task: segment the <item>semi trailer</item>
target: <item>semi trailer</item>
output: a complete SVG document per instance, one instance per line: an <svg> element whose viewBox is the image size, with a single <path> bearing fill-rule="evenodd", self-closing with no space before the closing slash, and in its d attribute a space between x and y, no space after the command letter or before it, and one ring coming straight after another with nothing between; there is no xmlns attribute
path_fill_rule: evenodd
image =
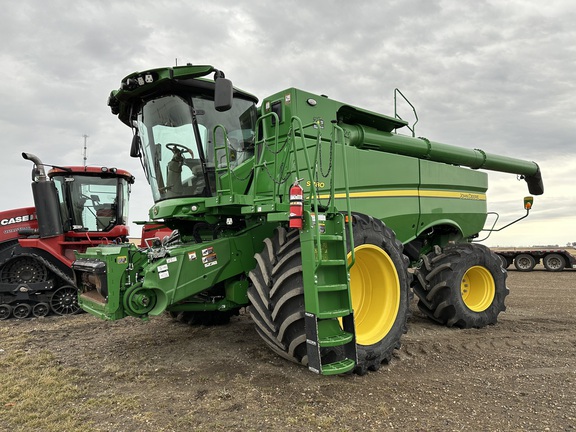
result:
<svg viewBox="0 0 576 432"><path fill-rule="evenodd" d="M568 268L576 268L576 254L574 250L552 247L532 247L530 248L499 248L494 250L497 255L501 258L504 268L509 268L513 263L516 270L526 272L532 271L538 263L542 263L546 271L558 272Z"/></svg>

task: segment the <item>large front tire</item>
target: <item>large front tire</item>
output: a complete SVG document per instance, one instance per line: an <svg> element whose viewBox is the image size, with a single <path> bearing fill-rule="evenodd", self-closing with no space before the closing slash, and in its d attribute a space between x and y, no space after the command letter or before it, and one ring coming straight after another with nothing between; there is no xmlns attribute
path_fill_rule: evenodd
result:
<svg viewBox="0 0 576 432"><path fill-rule="evenodd" d="M396 240L393 232L380 221L364 215L355 214L353 220L356 261L350 272L352 301L355 317L358 362L354 372L364 374L368 370L377 370L383 362L389 361L394 350L400 348L400 339L407 329L406 324L409 313L410 280L407 270L408 259L402 254L402 244ZM249 309L258 333L271 349L286 359L306 365L308 361L304 320L304 294L301 251L298 231L287 231L280 227L273 238L265 240L264 250L256 256L257 266L249 275L252 282L248 294L251 305ZM335 354L334 350L324 349L321 353L323 362L328 362Z"/></svg>
<svg viewBox="0 0 576 432"><path fill-rule="evenodd" d="M437 249L433 252L423 257L423 265L415 271L414 292L419 297L418 307L426 315L433 320L450 327L471 328L480 328L497 322L498 315L506 309L504 303L509 291L506 285L507 273L502 267L500 258L486 247L481 245L468 243L448 246L443 250Z"/></svg>

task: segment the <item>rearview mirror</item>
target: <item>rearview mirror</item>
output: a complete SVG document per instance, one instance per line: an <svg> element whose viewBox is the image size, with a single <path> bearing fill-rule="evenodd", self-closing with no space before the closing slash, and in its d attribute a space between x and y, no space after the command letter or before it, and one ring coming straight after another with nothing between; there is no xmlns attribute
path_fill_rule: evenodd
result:
<svg viewBox="0 0 576 432"><path fill-rule="evenodd" d="M130 156L135 158L141 156L140 149L141 142L140 138L138 134L135 134L133 137L130 152Z"/></svg>
<svg viewBox="0 0 576 432"><path fill-rule="evenodd" d="M215 86L214 105L216 110L220 112L226 111L232 108L233 94L233 86L231 81L225 78L216 78L215 82Z"/></svg>

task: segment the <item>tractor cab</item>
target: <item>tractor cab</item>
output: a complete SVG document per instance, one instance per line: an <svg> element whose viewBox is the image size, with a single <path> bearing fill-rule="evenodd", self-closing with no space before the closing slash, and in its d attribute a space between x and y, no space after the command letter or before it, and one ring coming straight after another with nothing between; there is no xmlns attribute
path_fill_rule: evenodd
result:
<svg viewBox="0 0 576 432"><path fill-rule="evenodd" d="M130 186L135 179L126 171L114 168L73 166L75 167L54 168L48 172L48 176L52 181L56 189L60 215L64 232L81 233L89 232L93 235L101 234L110 237L127 236L128 209Z"/></svg>

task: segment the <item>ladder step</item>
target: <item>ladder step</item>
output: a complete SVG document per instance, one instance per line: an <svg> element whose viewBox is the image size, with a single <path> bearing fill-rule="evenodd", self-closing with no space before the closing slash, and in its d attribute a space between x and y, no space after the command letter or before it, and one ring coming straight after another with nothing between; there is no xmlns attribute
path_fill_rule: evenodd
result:
<svg viewBox="0 0 576 432"><path fill-rule="evenodd" d="M352 371L355 366L355 361L351 359L346 359L332 363L322 365L322 375L332 375L343 374Z"/></svg>
<svg viewBox="0 0 576 432"><path fill-rule="evenodd" d="M322 319L335 318L342 317L347 315L351 313L349 309L334 309L336 310L331 310L319 312L317 315L318 319Z"/></svg>
<svg viewBox="0 0 576 432"><path fill-rule="evenodd" d="M320 236L320 240L323 241L341 241L343 240L343 236L342 235L328 234L321 234Z"/></svg>
<svg viewBox="0 0 576 432"><path fill-rule="evenodd" d="M342 259L343 260L337 259L333 259L329 260L323 260L318 262L318 266L342 266L347 264L347 261Z"/></svg>
<svg viewBox="0 0 576 432"><path fill-rule="evenodd" d="M332 284L330 285L320 285L316 286L318 292L326 292L343 291L348 290L348 285L346 284Z"/></svg>
<svg viewBox="0 0 576 432"><path fill-rule="evenodd" d="M324 337L318 340L322 348L327 347L332 347L344 345L350 342L354 339L354 335L348 332L342 331L340 333Z"/></svg>

